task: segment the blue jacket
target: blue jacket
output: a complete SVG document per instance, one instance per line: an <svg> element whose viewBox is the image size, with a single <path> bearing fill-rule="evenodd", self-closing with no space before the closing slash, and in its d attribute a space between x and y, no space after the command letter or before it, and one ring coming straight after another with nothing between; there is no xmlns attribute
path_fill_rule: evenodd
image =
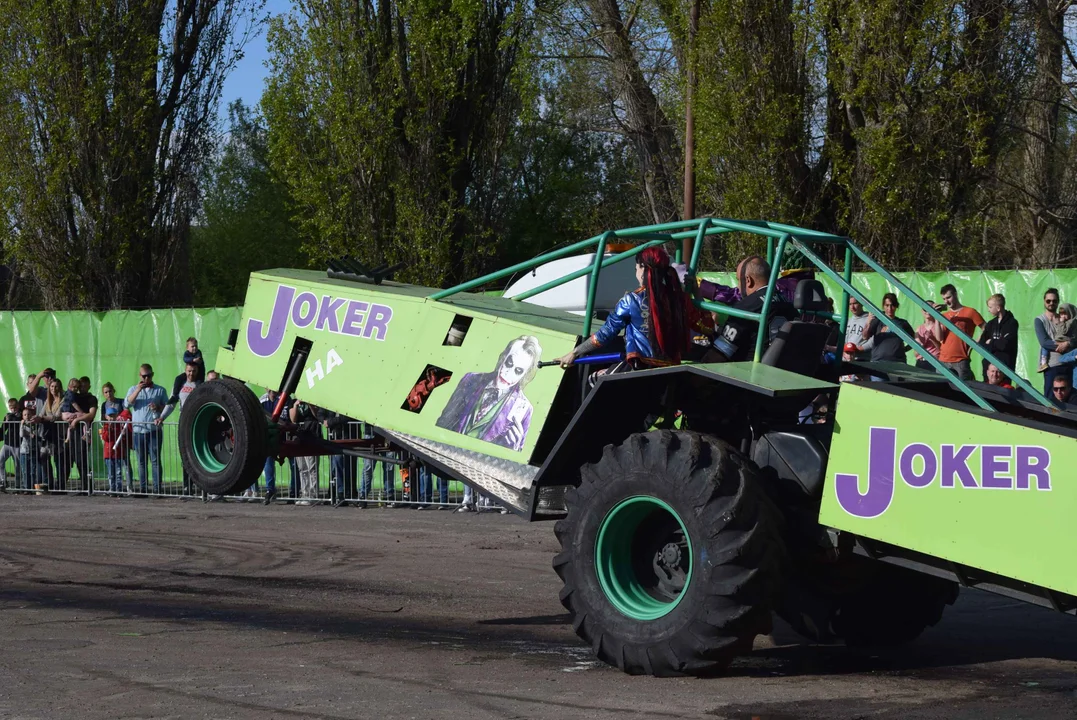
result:
<svg viewBox="0 0 1077 720"><path fill-rule="evenodd" d="M606 322L592 337L596 344L602 347L624 330L626 358L655 358L652 342L652 331L647 293L644 287L625 294L611 313Z"/></svg>

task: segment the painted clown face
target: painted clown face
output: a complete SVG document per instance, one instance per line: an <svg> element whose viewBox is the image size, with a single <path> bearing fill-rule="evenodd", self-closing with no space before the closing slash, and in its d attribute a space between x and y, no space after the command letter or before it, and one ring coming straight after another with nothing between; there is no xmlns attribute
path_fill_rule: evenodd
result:
<svg viewBox="0 0 1077 720"><path fill-rule="evenodd" d="M503 363L498 369L497 384L499 390L505 391L517 385L529 372L534 362L532 356L525 350L523 341L515 341L512 346Z"/></svg>

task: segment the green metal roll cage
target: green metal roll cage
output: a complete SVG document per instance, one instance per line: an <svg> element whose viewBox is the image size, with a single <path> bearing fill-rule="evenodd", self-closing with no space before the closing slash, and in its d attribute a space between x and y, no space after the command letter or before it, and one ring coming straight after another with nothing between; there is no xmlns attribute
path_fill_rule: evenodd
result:
<svg viewBox="0 0 1077 720"><path fill-rule="evenodd" d="M466 292L554 260L582 251L593 250L595 259L591 266L580 269L509 298L515 301L522 301L586 275L590 278L581 336L591 335L595 297L601 270L639 254L647 248L679 241L691 240L691 256L688 263L688 273L695 276L704 240L708 237L733 232L741 232L765 237L767 242L767 258L771 271L762 311L755 313L694 297L693 303L701 309L756 321L761 327L768 314L781 271L781 261L787 246L796 249L820 271L842 288L842 299L839 313L815 313L838 321L843 335L847 326L849 296L855 297L908 346L915 347L919 344L896 323L891 323L879 307L851 285L854 256L897 288L902 293L1000 370L1006 376L1043 406L1050 408L1056 407L1033 387L901 282L855 244L850 238L775 222L713 218L695 219L609 231L430 295L431 300L440 300L461 292ZM997 411L959 377L930 353L925 353L925 360L980 408L993 413ZM844 269L840 274L811 249L816 245L833 245L844 249ZM606 249L614 239L629 239L643 242L631 249L605 258ZM760 362L766 333L762 330L757 333L754 361ZM675 262L683 262L682 252L679 247L675 253Z"/></svg>

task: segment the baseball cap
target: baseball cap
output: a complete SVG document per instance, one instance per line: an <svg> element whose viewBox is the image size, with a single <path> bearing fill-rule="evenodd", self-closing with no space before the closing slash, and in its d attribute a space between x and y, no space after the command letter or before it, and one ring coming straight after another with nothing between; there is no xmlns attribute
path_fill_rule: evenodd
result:
<svg viewBox="0 0 1077 720"><path fill-rule="evenodd" d="M847 353L856 354L859 350L858 346L854 343L846 343L843 349L843 352Z"/></svg>

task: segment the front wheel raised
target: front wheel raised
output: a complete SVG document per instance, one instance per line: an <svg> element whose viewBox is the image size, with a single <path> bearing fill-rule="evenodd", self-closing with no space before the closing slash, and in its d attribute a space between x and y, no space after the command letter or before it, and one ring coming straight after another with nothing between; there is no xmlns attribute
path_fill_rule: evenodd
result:
<svg viewBox="0 0 1077 720"><path fill-rule="evenodd" d="M226 495L241 491L254 483L262 472L268 452L268 427L264 411L254 394L242 383L229 377L200 384L189 396L180 412L179 441L181 461L192 481L209 494Z"/></svg>
<svg viewBox="0 0 1077 720"><path fill-rule="evenodd" d="M735 657L750 650L755 636L771 631L771 607L778 597L783 549L776 511L764 494L750 461L716 438L685 432L658 431L630 436L622 445L607 447L598 463L583 467L580 487L567 493L568 515L554 527L562 549L553 564L564 583L560 598L573 617L574 629L602 660L629 673L659 676L708 675L723 670Z"/></svg>

